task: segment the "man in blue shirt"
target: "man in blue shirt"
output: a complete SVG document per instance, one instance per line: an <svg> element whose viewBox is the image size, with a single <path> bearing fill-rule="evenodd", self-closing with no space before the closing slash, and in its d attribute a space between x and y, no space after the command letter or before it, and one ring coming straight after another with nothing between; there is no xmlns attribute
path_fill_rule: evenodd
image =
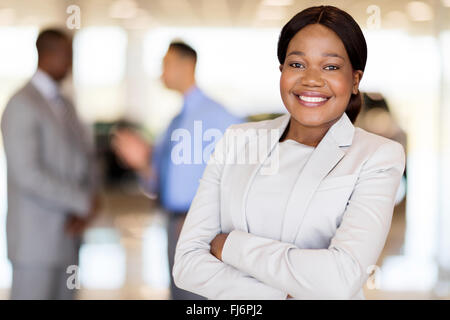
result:
<svg viewBox="0 0 450 320"><path fill-rule="evenodd" d="M200 179L215 143L231 124L243 122L243 119L237 117L228 112L224 107L207 96L196 86L195 71L197 55L194 49L182 42L172 42L163 60L163 72L161 77L166 87L180 92L184 97L183 107L171 122L168 128L154 146L150 146L136 134L128 130L122 130L116 133L113 144L117 154L127 165L137 171L146 190L151 193L157 193L162 207L169 213L168 238L168 250L171 284L171 299L199 299L199 296L176 287L173 282L172 273L176 244L186 215L198 187Z"/></svg>

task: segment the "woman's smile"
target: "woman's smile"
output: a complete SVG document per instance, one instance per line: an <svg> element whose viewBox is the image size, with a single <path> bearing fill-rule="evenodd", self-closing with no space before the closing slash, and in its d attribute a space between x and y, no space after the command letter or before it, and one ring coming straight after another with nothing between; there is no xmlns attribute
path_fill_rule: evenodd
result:
<svg viewBox="0 0 450 320"><path fill-rule="evenodd" d="M303 91L299 93L293 93L301 105L311 108L312 107L319 107L325 104L331 97L322 93L318 92L310 91Z"/></svg>

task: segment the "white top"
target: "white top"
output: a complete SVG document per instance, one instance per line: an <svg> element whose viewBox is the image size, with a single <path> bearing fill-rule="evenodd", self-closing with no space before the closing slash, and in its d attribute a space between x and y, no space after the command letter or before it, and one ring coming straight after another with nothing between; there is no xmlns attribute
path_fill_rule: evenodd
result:
<svg viewBox="0 0 450 320"><path fill-rule="evenodd" d="M294 185L304 166L315 148L299 143L294 140L288 139L278 143L278 156L275 151L266 159L264 165L273 159L269 158L279 156L279 166L276 174L268 175L261 174L259 170L254 179L249 190L246 209L246 214L249 232L255 235L272 239L277 240L281 239L285 208ZM278 218L273 217L278 216Z"/></svg>
<svg viewBox="0 0 450 320"><path fill-rule="evenodd" d="M49 101L51 101L58 97L59 93L59 87L56 81L53 80L44 70L38 69L35 73L31 79L31 82L36 89Z"/></svg>

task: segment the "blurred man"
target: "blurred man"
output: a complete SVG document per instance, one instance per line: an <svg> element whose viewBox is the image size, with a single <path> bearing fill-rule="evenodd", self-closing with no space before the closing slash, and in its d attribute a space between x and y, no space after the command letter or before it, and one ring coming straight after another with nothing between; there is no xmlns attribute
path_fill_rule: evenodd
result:
<svg viewBox="0 0 450 320"><path fill-rule="evenodd" d="M95 188L93 160L93 150L71 103L61 95L59 85L71 69L72 57L71 39L59 30L45 30L39 34L36 43L38 55L38 69L29 82L11 98L3 114L1 125L7 162L8 198L7 229L7 240L8 256L13 266L12 299L73 299L73 281L68 285L70 274L66 273L69 266L78 264L78 252L80 244L80 235L97 209L98 199L94 194Z"/></svg>
<svg viewBox="0 0 450 320"><path fill-rule="evenodd" d="M179 134L188 134L191 138L188 144L190 155L203 154L203 149L212 142L201 142L204 132L209 129L218 130L223 134L226 128L232 124L242 122L242 119L232 115L222 106L208 97L196 86L195 73L197 54L191 47L181 42L172 42L163 60L163 72L161 77L166 87L177 91L184 95L184 103L181 111L172 121L160 140L153 148L137 135L130 131L122 130L116 133L113 144L118 155L127 165L137 171L148 191L153 193L158 192L161 205L169 214L168 237L168 252L171 282L171 299L201 299L196 295L178 288L173 284L172 271L176 244L186 215L194 196L208 159L204 159L199 162L192 159L191 163L182 162L171 157L172 152Z"/></svg>

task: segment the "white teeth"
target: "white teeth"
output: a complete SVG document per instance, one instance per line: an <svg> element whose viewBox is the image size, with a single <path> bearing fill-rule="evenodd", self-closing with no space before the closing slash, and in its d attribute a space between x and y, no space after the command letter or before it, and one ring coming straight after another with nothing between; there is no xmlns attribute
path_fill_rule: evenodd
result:
<svg viewBox="0 0 450 320"><path fill-rule="evenodd" d="M322 102L327 100L327 98L317 97L311 97L303 96L299 96L301 100L308 102Z"/></svg>

